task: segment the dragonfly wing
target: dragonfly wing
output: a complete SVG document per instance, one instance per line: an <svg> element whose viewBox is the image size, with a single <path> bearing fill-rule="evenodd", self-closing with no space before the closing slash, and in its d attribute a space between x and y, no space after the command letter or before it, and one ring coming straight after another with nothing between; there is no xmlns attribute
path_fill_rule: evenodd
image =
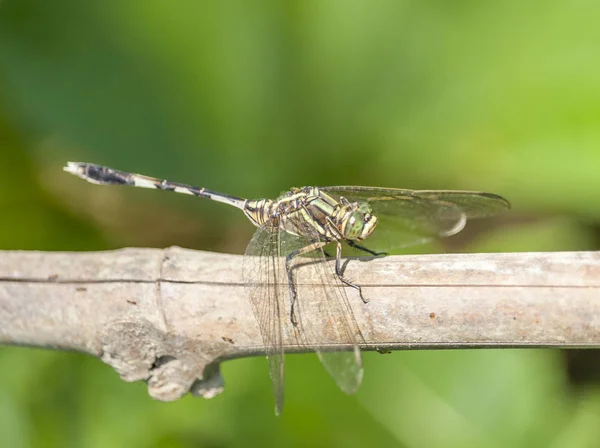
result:
<svg viewBox="0 0 600 448"><path fill-rule="evenodd" d="M409 190L366 187L340 186L342 187L324 187L320 189L336 198L342 196L352 202L367 202L378 219L377 228L366 242L367 246L379 251L385 251L423 243L441 237L449 236L458 233L464 226L467 219L492 216L510 208L510 204L502 197L488 193L478 192L443 190Z"/></svg>
<svg viewBox="0 0 600 448"><path fill-rule="evenodd" d="M316 352L322 364L338 385L346 393L351 394L357 390L362 380L363 372L361 357L358 345L364 342L364 338L359 328L346 293L346 289L337 276L331 264L326 261L323 249L324 243L317 232L313 231L297 236L282 232L280 239L283 253L292 253L299 247L315 247L311 252L291 258L290 266L297 292L297 300L295 306L295 314L298 325L295 332L298 344ZM345 347L347 351L340 351L341 346ZM363 303L357 296L357 303Z"/></svg>
<svg viewBox="0 0 600 448"><path fill-rule="evenodd" d="M510 203L504 198L498 195L484 192L453 190L412 190L388 188L353 186L331 186L327 187L318 187L323 191L338 197L343 196L352 202L367 202L380 212L395 214L402 204L394 204L394 201L424 201L441 204L452 204L460 209L468 219L488 217L493 216L510 209Z"/></svg>
<svg viewBox="0 0 600 448"><path fill-rule="evenodd" d="M351 352L328 352L318 351L316 352L322 364L341 390L345 393L349 395L356 393L362 381L363 373L362 361L359 347L355 345Z"/></svg>
<svg viewBox="0 0 600 448"><path fill-rule="evenodd" d="M448 190L422 190L413 192L415 196L424 199L447 202L451 203L458 206L468 219L491 217L506 211L510 209L510 203L503 197L495 194L483 192L462 191Z"/></svg>
<svg viewBox="0 0 600 448"><path fill-rule="evenodd" d="M283 320L288 315L284 305L287 291L285 270L280 268L278 232L276 228L267 226L256 230L246 250L243 265L243 277L249 296L252 309L258 324L265 348L276 402L275 408L276 414L280 414L282 410L284 401L284 355L282 335Z"/></svg>

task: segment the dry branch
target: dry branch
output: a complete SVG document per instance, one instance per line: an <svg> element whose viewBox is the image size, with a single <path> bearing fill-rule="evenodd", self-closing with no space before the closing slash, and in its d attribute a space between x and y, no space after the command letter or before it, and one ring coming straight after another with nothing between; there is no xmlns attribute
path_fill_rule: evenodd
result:
<svg viewBox="0 0 600 448"><path fill-rule="evenodd" d="M156 399L173 400L189 391L209 398L223 389L217 363L226 359L263 353L261 338L244 289L240 256L193 251L174 247L166 249L129 249L94 253L0 252L0 344L14 344L77 350L97 356L115 368L126 381L147 380L150 394ZM525 253L393 256L365 261L350 260L345 275L360 284L371 301L364 305L354 290L347 290L351 305L366 342L364 349L392 350L397 349L501 347L600 347L600 252L564 252L560 253ZM289 340L289 351L302 351Z"/></svg>

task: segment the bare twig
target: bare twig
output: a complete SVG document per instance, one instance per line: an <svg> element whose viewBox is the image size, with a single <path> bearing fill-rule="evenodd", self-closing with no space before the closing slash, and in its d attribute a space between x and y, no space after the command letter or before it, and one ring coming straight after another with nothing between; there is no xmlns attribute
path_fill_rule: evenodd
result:
<svg viewBox="0 0 600 448"><path fill-rule="evenodd" d="M156 399L173 400L189 391L209 398L223 389L217 363L226 359L263 353L261 338L244 289L240 256L193 251L174 247L166 249L131 249L91 253L0 252L0 344L15 344L77 350L100 357L116 369L126 381L147 380L150 394ZM600 252L565 252L561 253L525 253L397 256L374 259L367 262L350 260L345 275L360 284L371 301L364 305L353 289L348 291L353 311L366 340L363 350L498 347L600 347ZM289 339L287 351L303 351ZM298 281L310 284L311 280L300 276Z"/></svg>

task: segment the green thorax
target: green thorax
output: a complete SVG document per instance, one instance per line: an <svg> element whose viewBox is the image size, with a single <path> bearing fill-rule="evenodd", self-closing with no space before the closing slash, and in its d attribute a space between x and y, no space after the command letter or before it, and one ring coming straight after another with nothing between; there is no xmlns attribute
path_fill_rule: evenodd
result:
<svg viewBox="0 0 600 448"><path fill-rule="evenodd" d="M363 240L373 231L377 218L371 214L371 209L367 203L351 203L342 197L337 199L315 187L305 187L292 189L274 201L267 199L252 201L247 201L244 210L249 219L257 226L267 226L276 227L294 235L318 236L323 240L329 241L345 239L352 240Z"/></svg>

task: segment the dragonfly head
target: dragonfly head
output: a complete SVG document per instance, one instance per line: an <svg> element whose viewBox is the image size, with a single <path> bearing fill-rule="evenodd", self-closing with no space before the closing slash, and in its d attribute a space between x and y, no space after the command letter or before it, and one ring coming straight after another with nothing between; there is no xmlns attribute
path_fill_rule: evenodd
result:
<svg viewBox="0 0 600 448"><path fill-rule="evenodd" d="M370 206L366 203L353 203L346 206L347 210L342 214L342 218L339 223L339 230L345 239L355 241L361 241L367 238L373 231L377 222L377 217L372 214Z"/></svg>

